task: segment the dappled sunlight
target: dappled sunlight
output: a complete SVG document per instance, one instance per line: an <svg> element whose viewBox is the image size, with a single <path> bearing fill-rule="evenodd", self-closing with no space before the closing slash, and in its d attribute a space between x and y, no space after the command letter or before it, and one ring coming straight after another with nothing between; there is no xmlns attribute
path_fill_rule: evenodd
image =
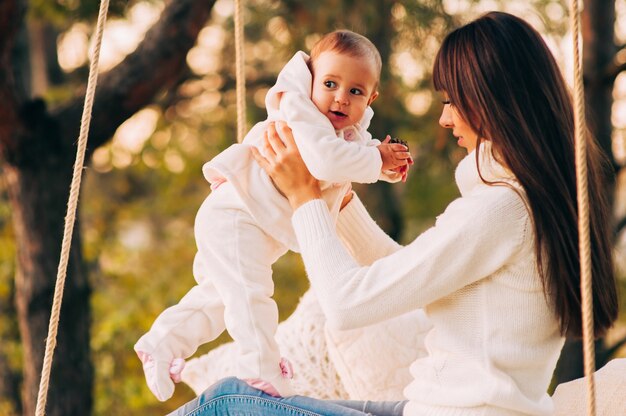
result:
<svg viewBox="0 0 626 416"><path fill-rule="evenodd" d="M495 10L505 11L516 15L526 20L541 32L545 32L546 28L546 20L553 22L560 22L567 18L567 5L560 1L556 1L545 2L544 9L545 15L542 16L537 10L538 4L533 1L488 0L475 1L463 0L443 0L443 7L447 14L453 15L475 17L483 13Z"/></svg>
<svg viewBox="0 0 626 416"><path fill-rule="evenodd" d="M616 19L615 34L617 39L623 42L626 41L626 0L615 0L616 8Z"/></svg>
<svg viewBox="0 0 626 416"><path fill-rule="evenodd" d="M197 41L197 45L210 51L215 52L219 51L223 47L226 35L224 28L222 26L213 24L205 27L199 33Z"/></svg>
<svg viewBox="0 0 626 416"><path fill-rule="evenodd" d="M230 0L217 0L213 8L214 15L222 20L224 20L234 14L234 5L235 7L234 1Z"/></svg>
<svg viewBox="0 0 626 416"><path fill-rule="evenodd" d="M202 94L204 91L209 90L207 83L205 79L192 79L184 82L178 89L178 93L181 97L190 98Z"/></svg>
<svg viewBox="0 0 626 416"><path fill-rule="evenodd" d="M626 165L626 127L618 128L616 127L612 134L612 149L616 162L622 165Z"/></svg>
<svg viewBox="0 0 626 416"><path fill-rule="evenodd" d="M148 107L136 113L122 124L115 133L111 142L105 146L96 149L93 155L93 168L99 172L107 172L114 168L123 169L128 167L134 162L134 157L142 152L146 144L154 135L158 122L161 117L161 112L159 108L155 107Z"/></svg>
<svg viewBox="0 0 626 416"><path fill-rule="evenodd" d="M548 18L554 21L561 21L567 18L565 9L563 5L558 2L551 2L546 6L545 10Z"/></svg>
<svg viewBox="0 0 626 416"><path fill-rule="evenodd" d="M221 63L218 56L208 54L201 49L196 47L189 51L187 55L187 62L192 71L198 75L203 75L216 72L221 68Z"/></svg>
<svg viewBox="0 0 626 416"><path fill-rule="evenodd" d="M110 150L108 146L102 146L95 150L92 156L92 162L91 166L98 172L103 173L109 172L112 168Z"/></svg>
<svg viewBox="0 0 626 416"><path fill-rule="evenodd" d="M391 13L392 17L396 20L401 20L407 17L407 12L405 6L400 3L396 3L392 6L391 11Z"/></svg>
<svg viewBox="0 0 626 416"><path fill-rule="evenodd" d="M626 164L626 73L622 72L616 79L614 89L613 91L614 101L612 109L612 122L615 128L613 132L613 151L617 161L622 164Z"/></svg>
<svg viewBox="0 0 626 416"><path fill-rule="evenodd" d="M256 59L262 61L267 60L270 55L274 52L274 47L269 41L263 40L251 45L252 57Z"/></svg>
<svg viewBox="0 0 626 416"><path fill-rule="evenodd" d="M187 63L192 71L198 75L205 75L218 72L222 66L220 57L220 53L223 48L226 34L223 28L217 25L209 25L201 30L196 46L191 49L187 55Z"/></svg>
<svg viewBox="0 0 626 416"><path fill-rule="evenodd" d="M146 221L133 221L121 225L118 235L118 240L127 249L135 251L148 249L152 243L152 236L150 224Z"/></svg>
<svg viewBox="0 0 626 416"><path fill-rule="evenodd" d="M57 41L58 53L58 60L62 69L69 72L78 68L85 64L87 60L87 55L89 44L88 34L89 28L85 23L76 23L67 31L62 34Z"/></svg>
<svg viewBox="0 0 626 416"><path fill-rule="evenodd" d="M424 77L426 70L423 63L420 62L412 56L411 52L407 51L403 51L392 55L391 60L393 67L393 73L400 76L404 83L409 87L415 87L418 81Z"/></svg>
<svg viewBox="0 0 626 416"><path fill-rule="evenodd" d="M163 8L162 2L139 2L132 6L126 19L117 19L109 20L105 28L103 36L100 68L100 72L104 72L110 69L123 60L125 56L134 51L143 38L148 29L157 21Z"/></svg>
<svg viewBox="0 0 626 416"><path fill-rule="evenodd" d="M111 160L112 166L118 169L124 169L129 167L133 163L133 158L132 154L122 147L117 149L112 149L111 156Z"/></svg>
<svg viewBox="0 0 626 416"><path fill-rule="evenodd" d="M168 149L165 153L164 158L165 165L168 170L173 173L180 173L184 170L185 166L185 161L178 151L172 149Z"/></svg>
<svg viewBox="0 0 626 416"><path fill-rule="evenodd" d="M626 217L626 170L622 169L618 176L617 174L616 183L615 199L613 209L614 218L618 220ZM626 229L623 229L618 237L615 246L615 254L614 258L618 272L618 276L622 276L626 282Z"/></svg>
<svg viewBox="0 0 626 416"><path fill-rule="evenodd" d="M265 100L267 93L269 90L269 88L260 88L255 91L253 98L255 105L256 105L261 108L265 108Z"/></svg>
<svg viewBox="0 0 626 416"><path fill-rule="evenodd" d="M140 110L127 120L118 128L113 137L114 148L122 148L133 154L138 154L143 148L144 144L151 136L155 132L157 124L161 114L160 110L156 107L151 107Z"/></svg>
<svg viewBox="0 0 626 416"><path fill-rule="evenodd" d="M123 60L125 56L135 50L137 46L143 38L143 34L139 29L134 27L129 21L123 20L114 20L108 22L103 35L102 48L100 58L100 72L105 72L113 67Z"/></svg>
<svg viewBox="0 0 626 416"><path fill-rule="evenodd" d="M520 15L534 9L535 5L531 2L523 1L482 0L480 1L456 0L443 0L442 4L445 12L451 15L458 15L473 16L494 10L503 10Z"/></svg>
<svg viewBox="0 0 626 416"><path fill-rule="evenodd" d="M171 129L165 129L157 132L151 137L151 143L153 147L157 150L162 150L166 148L170 142L171 138Z"/></svg>
<svg viewBox="0 0 626 416"><path fill-rule="evenodd" d="M270 19L267 24L267 29L268 33L281 43L285 45L291 41L291 36L289 32L288 25L284 18L278 16ZM306 43L308 50L317 39L308 39L307 37ZM310 42L312 42L310 46L309 45Z"/></svg>
<svg viewBox="0 0 626 416"><path fill-rule="evenodd" d="M429 91L419 91L419 92L408 94L404 101L407 109L411 114L418 116L422 116L426 114L429 110L431 106L433 99L433 94Z"/></svg>
<svg viewBox="0 0 626 416"><path fill-rule="evenodd" d="M138 2L131 7L125 19L109 19L105 25L100 56L100 72L104 72L110 69L123 60L125 56L134 51L143 38L146 32L158 19L163 8L163 2ZM92 28L81 22L73 25L70 29L60 36L58 44L58 56L60 67L68 73L85 64L93 46L90 37Z"/></svg>

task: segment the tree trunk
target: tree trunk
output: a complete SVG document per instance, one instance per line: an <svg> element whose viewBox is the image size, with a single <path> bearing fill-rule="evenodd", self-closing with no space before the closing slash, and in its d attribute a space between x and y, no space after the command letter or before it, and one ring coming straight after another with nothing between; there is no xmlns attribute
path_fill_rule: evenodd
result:
<svg viewBox="0 0 626 416"><path fill-rule="evenodd" d="M0 412L6 416L13 416L21 413L21 402L19 399L19 392L18 381L10 368L4 355L0 351L0 374L3 374L3 377L0 377Z"/></svg>
<svg viewBox="0 0 626 416"><path fill-rule="evenodd" d="M62 147L51 122L44 117L34 117L34 113L45 114L31 108L31 127L38 146L30 156L23 155L17 164L7 163L4 168L17 243L16 302L21 339L24 350L23 410L25 416L34 414L41 372L63 231L63 223L74 155L73 149ZM92 406L93 369L89 355L89 327L90 323L89 286L81 258L79 233L75 231L68 268L53 369L51 373L47 415L90 414Z"/></svg>
<svg viewBox="0 0 626 416"><path fill-rule="evenodd" d="M583 41L583 68L585 83L585 90L586 106L589 126L604 152L609 157L614 169L608 176L606 186L607 191L613 200L615 181L614 174L619 168L613 155L612 146L612 134L613 130L612 117L613 92L615 77L609 70L612 66L618 49L615 43L615 0L594 1L585 0L585 11L583 15L582 29Z"/></svg>
<svg viewBox="0 0 626 416"><path fill-rule="evenodd" d="M0 335L0 414L9 416L13 416L21 413L21 403L19 389L21 382L21 375L11 367L8 357L9 352L8 347L18 339L17 328L13 328L13 323L16 322L16 313L13 301L14 299L14 288L12 288L6 296L0 297L0 316L12 324L7 328L2 328Z"/></svg>
<svg viewBox="0 0 626 416"><path fill-rule="evenodd" d="M612 134L613 128L611 119L613 99L613 90L615 77L608 72L614 61L617 50L614 39L615 33L615 0L595 1L585 0L582 18L583 53L583 67L585 86L585 102L588 121L591 132L597 139L601 147L612 163L614 171L607 173L605 188L612 204L615 188L614 172L618 169L612 150ZM578 340L568 340L563 349L555 374L556 383L561 383L582 377L584 374L582 342ZM606 346L601 339L595 342L596 352L596 369L602 367L609 359Z"/></svg>

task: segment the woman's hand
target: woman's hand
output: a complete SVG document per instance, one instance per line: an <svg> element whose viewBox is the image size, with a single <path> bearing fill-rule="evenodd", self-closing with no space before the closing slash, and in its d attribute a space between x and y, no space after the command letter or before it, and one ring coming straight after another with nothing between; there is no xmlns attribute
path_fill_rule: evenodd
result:
<svg viewBox="0 0 626 416"><path fill-rule="evenodd" d="M250 148L254 158L270 177L279 191L286 197L294 210L308 201L321 198L321 191L318 180L311 175L301 156L294 139L291 129L283 122L271 122L264 134L264 148L265 157L254 147ZM281 134L284 138L284 143L276 129L280 129Z"/></svg>
<svg viewBox="0 0 626 416"><path fill-rule="evenodd" d="M354 194L352 189L350 189L348 193L343 197L340 207L340 210L342 210L350 203L352 199Z"/></svg>

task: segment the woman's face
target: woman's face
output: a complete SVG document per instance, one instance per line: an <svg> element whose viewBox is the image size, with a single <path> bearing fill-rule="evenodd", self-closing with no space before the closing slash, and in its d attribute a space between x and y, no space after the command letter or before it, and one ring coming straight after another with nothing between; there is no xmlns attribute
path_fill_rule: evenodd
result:
<svg viewBox="0 0 626 416"><path fill-rule="evenodd" d="M457 139L457 144L461 147L466 148L469 154L471 152L476 148L478 139L478 133L463 119L455 108L450 102L447 94L444 94L443 102L444 106L438 123L443 127L452 129L452 133Z"/></svg>

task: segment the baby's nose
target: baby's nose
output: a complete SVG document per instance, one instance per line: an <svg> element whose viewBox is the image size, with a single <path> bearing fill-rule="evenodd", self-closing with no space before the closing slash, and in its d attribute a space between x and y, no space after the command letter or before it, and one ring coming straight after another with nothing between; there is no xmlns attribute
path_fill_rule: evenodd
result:
<svg viewBox="0 0 626 416"><path fill-rule="evenodd" d="M337 92L336 96L335 97L335 101L340 104L345 105L349 104L349 101L348 94L347 94L343 92Z"/></svg>

